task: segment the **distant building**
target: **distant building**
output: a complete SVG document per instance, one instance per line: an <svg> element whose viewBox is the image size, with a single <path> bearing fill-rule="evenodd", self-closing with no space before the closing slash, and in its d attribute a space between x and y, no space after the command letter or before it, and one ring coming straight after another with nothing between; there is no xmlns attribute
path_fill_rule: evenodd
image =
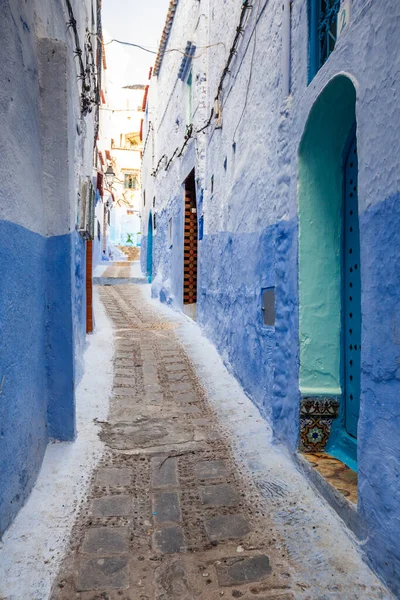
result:
<svg viewBox="0 0 400 600"><path fill-rule="evenodd" d="M396 131L400 118L400 4L395 0L372 2L357 0L322 2L316 0L216 1L171 0L167 19L146 100L142 181L142 267L152 281L153 295L193 316L211 339L262 414L272 422L276 439L286 444L291 452L327 452L358 472L358 510L342 502L364 532L366 556L398 595L400 591L400 410L400 182L400 139Z"/></svg>
<svg viewBox="0 0 400 600"><path fill-rule="evenodd" d="M105 93L105 103L100 110L101 133L98 144L98 153L103 171L110 169L114 176L108 181L105 177L104 184L104 198L108 198L105 204L105 210L107 214L102 234L102 244L96 253L95 262L112 257L116 259L120 257L119 250L123 251L125 246L140 246L141 242L140 222L141 182L141 160L142 142L140 136L140 124L142 116L141 102L144 86L137 85L124 88L118 91L118 102L113 101L109 102ZM101 211L97 213L99 232L101 228Z"/></svg>
<svg viewBox="0 0 400 600"><path fill-rule="evenodd" d="M15 1L1 3L0 34L2 42L0 67L1 81L0 122L1 126L0 259L2 267L0 302L0 537L8 527L34 485L47 444L50 439L73 441L76 432L75 415L75 389L83 371L83 353L87 323L86 301L91 294L91 281L86 268L86 252L89 258L88 267L91 272L91 240L93 233L94 188L92 178L94 140L97 134L101 50L97 41L101 36L100 0L64 0L54 3L49 0Z"/></svg>

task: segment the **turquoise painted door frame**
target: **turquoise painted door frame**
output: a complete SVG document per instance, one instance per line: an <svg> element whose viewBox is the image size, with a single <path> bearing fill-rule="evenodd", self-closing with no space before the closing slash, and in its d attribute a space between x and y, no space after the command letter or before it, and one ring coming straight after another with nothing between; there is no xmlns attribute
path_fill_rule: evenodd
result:
<svg viewBox="0 0 400 600"><path fill-rule="evenodd" d="M360 406L361 339L361 291L360 258L359 220L358 209L358 163L356 137L353 135L351 142L347 147L344 163L344 179L343 220L343 257L342 264L343 272L342 276L343 286L343 325L344 329L343 342L343 387L345 428L348 434L355 438L357 437L357 429Z"/></svg>
<svg viewBox="0 0 400 600"><path fill-rule="evenodd" d="M351 81L345 76L338 76L329 83L315 102L308 119L299 149L299 331L300 359L299 380L300 392L303 397L323 397L338 398L343 396L343 366L342 352L343 340L342 275L341 252L343 243L342 226L343 186L343 156L355 119L355 89Z"/></svg>
<svg viewBox="0 0 400 600"><path fill-rule="evenodd" d="M148 223L147 247L147 272L148 282L151 283L153 274L153 225L152 214L150 211Z"/></svg>
<svg viewBox="0 0 400 600"><path fill-rule="evenodd" d="M339 417L334 420L325 450L353 468L357 466L357 427L360 397L360 382L361 296L359 257L360 253L357 198L357 155L355 151L356 92L352 81L344 75L338 75L329 82L315 102L309 115L299 149L299 346L300 350L299 385L301 397L308 399L331 399L339 403Z"/></svg>

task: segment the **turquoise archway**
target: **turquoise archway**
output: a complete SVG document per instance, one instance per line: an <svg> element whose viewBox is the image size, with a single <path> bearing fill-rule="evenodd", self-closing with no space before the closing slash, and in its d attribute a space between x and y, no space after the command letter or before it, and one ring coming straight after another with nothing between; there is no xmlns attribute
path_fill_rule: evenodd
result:
<svg viewBox="0 0 400 600"><path fill-rule="evenodd" d="M338 396L342 395L341 372L341 331L342 327L341 286L341 248L342 228L341 215L343 200L343 154L355 120L356 91L350 79L343 75L338 75L326 86L312 107L299 148L299 293L300 391L303 396Z"/></svg>

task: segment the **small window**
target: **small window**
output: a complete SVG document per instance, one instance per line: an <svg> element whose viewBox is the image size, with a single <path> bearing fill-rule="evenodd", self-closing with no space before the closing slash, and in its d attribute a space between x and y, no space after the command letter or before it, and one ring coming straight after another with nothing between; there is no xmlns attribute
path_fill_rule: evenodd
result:
<svg viewBox="0 0 400 600"><path fill-rule="evenodd" d="M169 219L168 234L168 244L170 248L172 247L173 243L173 219L171 218Z"/></svg>
<svg viewBox="0 0 400 600"><path fill-rule="evenodd" d="M146 193L144 189L143 191L143 206L145 206L146 202Z"/></svg>
<svg viewBox="0 0 400 600"><path fill-rule="evenodd" d="M340 5L341 0L309 0L310 4L309 18L310 30L310 51L309 80L311 81L318 71L323 65L334 50L337 39L337 22Z"/></svg>
<svg viewBox="0 0 400 600"><path fill-rule="evenodd" d="M192 76L192 71L190 71L186 84L186 124L189 125L192 123L193 117L193 99Z"/></svg>
<svg viewBox="0 0 400 600"><path fill-rule="evenodd" d="M124 185L126 189L136 190L138 187L138 183L137 176L133 174L125 174L124 177Z"/></svg>

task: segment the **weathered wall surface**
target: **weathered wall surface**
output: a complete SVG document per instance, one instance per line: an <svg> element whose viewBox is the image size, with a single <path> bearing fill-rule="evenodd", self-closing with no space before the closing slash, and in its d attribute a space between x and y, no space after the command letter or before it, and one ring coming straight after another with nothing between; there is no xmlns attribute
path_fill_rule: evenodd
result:
<svg viewBox="0 0 400 600"><path fill-rule="evenodd" d="M82 355L85 342L85 244L75 229L79 175L91 175L93 139L93 118L89 116L82 124L80 110L80 94L72 33L66 27L68 16L66 3L5 1L0 8L1 59L0 126L2 132L0 174L3 182L0 197L0 258L3 269L0 302L1 359L0 364L0 537L28 496L37 475L48 439L73 440L75 433L75 411L74 388L82 372ZM91 2L72 2L83 45L85 26L92 27ZM84 135L77 135L77 125L86 130Z"/></svg>
<svg viewBox="0 0 400 600"><path fill-rule="evenodd" d="M362 285L362 349L361 406L358 437L359 511L366 524L369 536L365 549L370 560L398 594L400 561L398 512L400 504L399 313L400 282L399 171L400 141L395 124L400 122L399 41L400 5L394 0L378 3L353 0L350 26L342 34L331 57L308 85L308 9L306 0L292 3L291 26L290 96L283 95L282 48L286 41L282 23L282 2L275 0L253 2L222 96L221 128L213 118L209 127L189 141L181 157L168 164L167 159L184 140L185 86L177 77L182 57L176 52L166 53L158 77L152 80L148 102L155 131L155 160L151 161L151 150L146 149L143 166L143 187L156 197L157 229L153 244L154 295L181 308L182 300L183 181L195 166L199 217L204 223L204 236L199 242L197 319L262 413L272 419L276 438L296 450L299 432L299 386L298 151L312 106L327 84L338 74L349 76L355 87L359 171L358 192L359 201ZM238 22L241 4L232 0L204 2L179 1L167 48L183 48L189 39L199 46L211 45L206 56L193 60L194 130L206 123ZM263 327L261 307L261 290L275 287L276 327ZM173 218L175 241L169 248L168 219ZM142 224L148 223L148 199L142 213ZM143 224L143 259L146 246L146 232ZM155 177L150 173L161 161Z"/></svg>

